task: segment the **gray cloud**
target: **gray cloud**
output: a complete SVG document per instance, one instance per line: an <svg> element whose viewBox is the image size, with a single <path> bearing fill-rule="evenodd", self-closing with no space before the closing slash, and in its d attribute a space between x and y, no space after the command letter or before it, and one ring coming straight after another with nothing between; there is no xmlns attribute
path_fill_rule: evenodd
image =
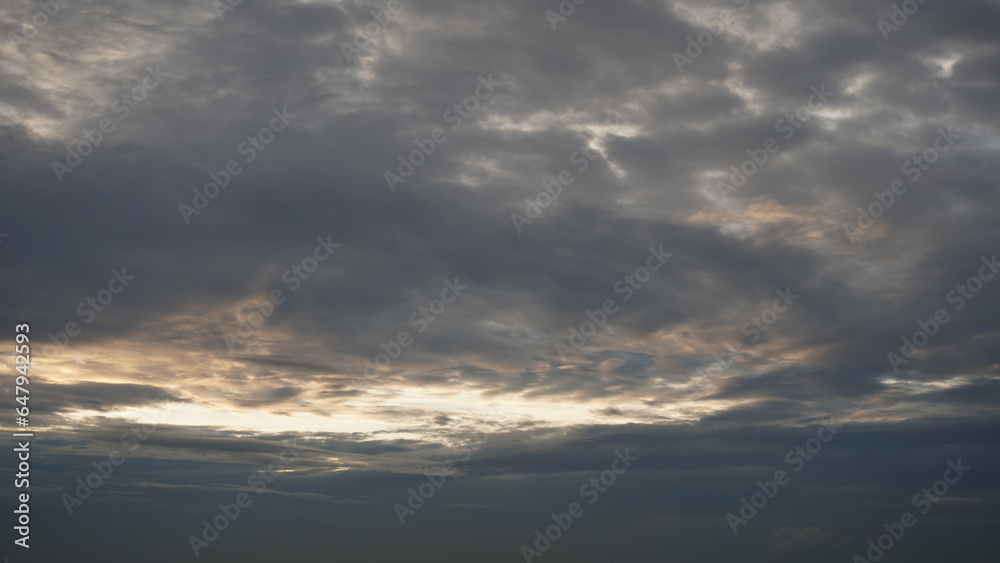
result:
<svg viewBox="0 0 1000 563"><path fill-rule="evenodd" d="M968 487L940 504L897 549L906 560L985 560L987 511L997 503L990 470L998 376L997 280L988 280L960 311L947 297L997 251L998 3L985 0L925 3L886 41L878 27L895 3L752 2L584 2L553 31L544 14L560 1L406 2L351 65L341 51L386 3L345 1L242 3L219 20L210 2L69 4L25 43L0 46L0 167L3 173L0 322L32 324L34 422L55 435L37 486L61 490L129 426L160 412L176 415L93 501L94 522L58 524L69 545L95 546L99 523L120 522L122 534L146 538L139 515L177 550L149 556L177 561L192 530L281 439L305 434L317 456L285 475L258 518L210 549L211 558L257 560L283 552L250 533L274 522L302 561L330 547L316 524L292 532L288 523L322 521L341 526L345 560L468 560L469 550L509 561L546 516L578 496L573 486L606 465L615 448L634 447L644 461L580 520L545 560L643 560L647 552L693 560L846 560L954 456L980 457ZM722 517L825 415L855 426L773 502L746 536L731 537ZM402 531L390 508L425 468L456 454L449 449L476 431L490 440ZM886 357L942 307L951 318L896 374ZM392 192L384 178L438 126L448 137ZM242 169L187 225L179 209L233 159ZM770 138L782 147L721 202L716 187ZM908 186L853 243L843 229L899 178ZM60 182L51 168L104 119L116 125ZM673 58L725 8L733 18L681 73ZM960 137L915 181L903 166L950 126ZM567 358L556 350L610 298L618 309ZM296 117L250 160L240 148L283 108ZM0 9L0 33L16 33L39 6L19 1ZM120 96L133 94L150 67L162 69L165 79L122 118ZM473 94L482 76L498 86L454 127L445 114ZM801 297L753 339L748 333L786 287ZM795 129L779 129L820 85L835 93ZM639 288L626 283L661 244L673 256ZM99 310L92 302L123 267L136 279ZM550 206L526 209L565 169L563 191ZM953 532L965 521L961 555L932 542ZM445 279L469 286L437 314ZM308 272L318 237L341 244ZM738 345L734 360L705 381L699 375ZM356 382L381 353L387 359L367 386ZM62 514L58 494L44 494L45 511ZM277 289L284 298L271 309L262 304ZM530 217L519 233L511 214Z"/></svg>

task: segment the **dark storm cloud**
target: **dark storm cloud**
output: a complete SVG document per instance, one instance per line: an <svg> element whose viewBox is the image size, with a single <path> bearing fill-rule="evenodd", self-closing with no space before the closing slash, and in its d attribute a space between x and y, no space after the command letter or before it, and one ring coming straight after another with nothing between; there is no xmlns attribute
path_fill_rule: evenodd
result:
<svg viewBox="0 0 1000 563"><path fill-rule="evenodd" d="M402 325L422 294L431 298L438 278L466 274L479 291L501 288L526 296L550 335L601 297L630 265L623 250L666 241L684 262L669 278L675 292L660 292L646 310L623 312L615 321L644 333L680 321L704 322L719 310L697 294L707 276L719 291L764 293L778 286L818 284L798 317L864 299L826 268L810 273L806 264L829 266L830 257L802 248L760 247L710 233L668 220L627 219L607 203L608 190L650 197L670 213L706 205L686 183L683 170L725 169L747 147L755 146L782 113L803 102L811 84L840 84L857 72L875 72L877 85L886 79L859 42L810 25L797 31L795 51L735 49L731 32L682 78L669 67L649 69L655 57L634 57L639 42L615 42L623 27L642 38L670 27L670 37L698 31L661 6L582 7L556 36L530 11L484 4L473 11L501 10L500 29L523 34L532 58L574 57L575 64L558 63L563 79L544 66L511 68L516 53L448 51L398 23L386 32L415 40L428 51L406 60L387 48L380 50L381 81L365 87L330 47L330 37L345 33L351 22L339 6L243 7L220 22L210 20L164 54L162 66L173 76L126 122L131 128L102 147L59 187L37 177L33 197L18 191L29 211L43 208L60 232L77 232L71 241L55 239L24 254L75 267L74 276L55 278L73 287L48 286L62 301L49 306L53 328L75 318L73 306L102 287L103 272L82 263L131 266L140 276L135 289L80 338L120 331L170 309L194 310L229 296L281 286L280 271L308 254L312 238L330 233L346 246L274 319L353 340L348 350L390 336L376 328L395 316ZM538 112L581 112L598 117L616 109L609 98L596 108L593 88L640 92L653 103L679 103L630 139L611 136L606 153L641 181L618 182L602 160L567 188L561 201L516 238L506 216L518 209L511 191L533 196L542 179L570 166L566 157L587 139ZM383 190L379 178L412 137L440 123L439 111L464 96L477 75L494 72L504 81L495 106L483 106L439 150L398 195ZM801 175L814 151L817 162L843 161L843 149L894 172L891 154L879 157L842 134L840 144L813 121L793 141L798 167L786 170L780 162L751 180L746 195L774 194L790 203L803 201ZM236 153L238 141L267 122L272 107L285 107L300 116L188 227L173 207ZM704 102L728 90L709 76L707 89L691 84L680 97L654 95L657 84L700 79L698 71L730 55L747 63L740 78L779 104L754 116L729 92L725 121L712 120L720 110ZM507 168L496 181L467 194L456 188L430 190L429 177L449 177L466 165L465 155L488 154L506 160L561 145L566 150L549 150L550 162L520 170ZM446 341L486 352L498 343L461 322L452 322L449 331L425 343L429 351L442 351L434 342ZM477 122L527 114L546 121L543 131L516 134L515 144ZM860 187L846 197L864 205L865 185L883 189L887 182L864 181L865 167L837 166L851 173L835 183ZM609 43L601 58L574 45L599 24ZM589 75L612 61L623 70L613 84L594 83ZM632 156L641 142L650 143L659 173L642 176L651 167ZM871 43L890 50L902 48L846 19ZM327 100L326 95L361 88L370 99ZM86 226L104 220L116 227L113 241ZM906 229L902 213L890 213L880 221L890 229ZM936 207L914 192L899 203ZM802 7L801 22L816 21L818 6ZM318 326L303 318L304 310L325 311ZM669 60L667 44L648 51ZM409 102L398 111L386 112L403 95ZM83 206L92 212L70 217L68 211ZM798 65L822 74L789 73ZM134 178L130 190L119 180L124 173ZM435 60L435 65L409 65L408 60ZM448 68L467 69L454 77L445 79ZM878 99L866 94L864 104L878 108ZM414 16L445 24L430 12ZM409 96L414 84L421 85L421 97ZM886 106L899 110L899 100L885 99ZM690 130L708 120L709 132ZM54 142L41 153L60 154ZM926 67L913 68L915 83ZM653 189L669 181L671 190Z"/></svg>
<svg viewBox="0 0 1000 563"><path fill-rule="evenodd" d="M381 81L366 87L340 58L329 54L328 36L345 32L349 20L338 6L248 7L220 22L209 21L159 56L171 76L107 143L57 187L46 174L46 161L63 151L58 142L45 142L12 178L17 207L50 223L8 229L31 245L8 248L20 265L9 276L31 276L35 294L51 301L47 307L32 306L29 294L12 297L53 333L77 318L75 306L101 289L112 267L131 267L139 279L99 322L86 328L79 341L127 332L170 310L198 311L231 297L282 287L280 272L307 254L313 237L331 233L346 247L276 314L272 324L303 327L355 354L391 336L417 305L433 296L439 278L465 274L482 296L501 288L511 293L549 339L606 296L617 277L635 263L625 250L665 241L677 253L676 268L648 286L645 307L621 312L614 322L639 334L683 323L711 323L729 303L716 299L721 294L758 298L775 287L792 286L806 293L791 330L805 346L841 334L834 346L870 360L860 377L873 376L895 337L889 323L896 325L935 289L923 272L910 273L907 290L888 294L875 284L861 289L851 282L851 258L786 243L802 228L794 223L746 240L676 222L677 214L707 205L690 185L690 172L724 168L767 135L769 126L819 82L836 85L838 100L862 113L916 111L930 119L917 136L929 141L936 127L954 119L947 79L922 95L937 105L895 98L881 86L924 80L931 69L922 57L969 46L943 32L918 50L904 38L926 32L915 24L888 43L840 12L836 25L853 24L863 43L812 24L792 30L796 48L761 51L730 33L681 77L650 59L625 56L637 43L609 41L617 25L632 26L638 38L667 25L675 36L698 31L669 10L627 5L614 9L596 5L573 16L559 37L540 25L518 27L534 57L574 57L574 64L558 63L567 81L542 64L512 72L512 52L482 52L475 69L461 63L472 55L417 41L436 64L413 66L389 48L380 52ZM849 206L868 203L870 188L883 190L909 152L865 143L867 121L848 117L829 132L819 116L793 138L795 168L778 161L755 177L737 198L769 194L789 204L839 196ZM614 93L633 90L651 101L642 108L663 118L638 124L639 134L607 139L606 156L627 169L629 181L618 181L603 158L568 187L561 201L517 237L506 219L518 200L567 165L566 156L589 139L544 112L582 112L597 117L620 110L608 100L595 109L595 87ZM921 215L957 199L970 209L989 209L975 202L993 198L983 159L966 129L965 166L942 161L932 173L957 177L951 193L913 188L878 224L899 234L887 243L897 253L916 245L942 256L927 261L926 273L939 275L961 268L946 236L931 236ZM463 96L474 76L495 70L505 83L493 106L484 106L430 160L397 195L383 190L378 177L413 135L439 124L439 110ZM259 127L279 105L303 116L273 143L191 226L180 223L174 206L225 163L244 134ZM492 301L463 305L421 343L428 354L452 348L510 355L510 338L497 339L470 325ZM508 168L471 194L457 185L435 190L429 178L454 176L470 155L486 153L508 163L537 161L530 168ZM743 61L741 79L777 105L751 114L745 102L710 74L714 64L729 57ZM656 202L667 215L635 218L592 197L610 190ZM476 122L528 114L545 122L541 131L499 133ZM571 45L598 21L610 44L602 59ZM995 228L968 210L954 219L938 217L933 229L943 235L981 221L985 236ZM632 65L615 83L574 87L609 62ZM503 13L500 29L512 29L535 14L492 6ZM866 46L891 52L912 64L901 66L867 56ZM861 72L875 75L862 92L843 92L850 77ZM328 100L326 93L362 89L370 99ZM689 81L678 96L658 96L655 87ZM822 171L822 193L803 184L810 169ZM815 23L822 8L806 4L798 20ZM90 127L100 112L75 118L71 128ZM875 245L851 246L849 252L869 260ZM216 326L203 335L217 350L223 343L211 333L235 329ZM869 317L875 299L891 301L890 309ZM764 26L763 3L745 21ZM828 242L845 252L837 229L829 229ZM411 103L392 113L386 111L403 95ZM127 90L129 82L120 78L104 90ZM115 225L114 234L89 228L96 223ZM960 78L969 64L961 57L953 71ZM443 73L457 64L467 81ZM562 147L548 152L548 162L538 162L542 147ZM422 36L398 26L387 33ZM414 83L422 85L419 98L408 97ZM19 147L41 141L7 138ZM627 122L645 116L623 109ZM975 252L989 253L988 236ZM828 349L828 360L848 354ZM846 309L842 322L830 316Z"/></svg>
<svg viewBox="0 0 1000 563"><path fill-rule="evenodd" d="M56 385L49 383L45 385L47 392L44 396L39 396L34 405L45 412L60 411L68 407L79 409L104 411L114 408L170 402L183 402L187 401L161 388L148 385L126 384L114 384L91 382L84 382L67 385Z"/></svg>
<svg viewBox="0 0 1000 563"><path fill-rule="evenodd" d="M553 30L545 16L561 2L483 0L475 2L406 2L352 64L341 52L388 2L243 2L219 20L211 2L71 3L26 43L1 47L0 168L3 174L0 317L5 326L30 320L39 375L38 420L55 428L38 486L67 487L133 425L116 411L164 407L259 414L261 427L306 413L346 431L214 428L197 418L164 425L110 480L92 506L93 522L52 525L80 545L102 536L96 527L119 521L123 536L170 543L148 561L189 557L185 541L286 438L307 434L310 451L237 527L209 551L210 558L257 560L296 548L305 562L336 547L347 560L467 560L471 551L509 562L552 511L564 511L584 480L607 467L617 448L633 448L643 459L550 553L545 560L719 559L846 561L953 458L974 459L975 472L892 554L907 560L986 561L986 524L996 507L995 466L999 276L957 310L946 298L997 252L999 4L986 0L928 1L886 40L878 26L899 2L750 1L744 11L737 2L584 1ZM723 520L827 415L854 421L735 540ZM407 526L400 527L391 509L469 433L489 431L489 441ZM941 307L952 317L896 374L886 357ZM782 148L722 202L715 188L770 138ZM581 349L562 359L556 350L608 298L620 308ZM51 168L104 119L117 127L60 182ZM385 180L438 126L448 137L392 192ZM660 246L672 255L628 301L614 288ZM181 208L232 160L242 169L205 208L185 218ZM725 8L733 19L681 72L674 57ZM845 231L898 178L908 185L854 242ZM903 165L933 145L941 129L953 128L958 140L913 181ZM366 387L353 381L403 330L414 340ZM745 330L786 288L801 297L752 343ZM702 395L685 395L683 387L736 344L742 348ZM445 279L469 286L423 331L414 322L445 289ZM272 124L276 113L294 116L250 162L240 144ZM779 127L822 86L833 94L786 138ZM153 67L164 77L123 119L114 101L131 94ZM39 6L20 1L2 9L0 31L15 33ZM496 87L453 128L446 114L473 95L482 78ZM527 208L565 169L573 180L536 216ZM317 237L341 244L307 276L292 273L316 255ZM275 289L285 296L256 328L241 328ZM114 270L136 277L99 310ZM279 526L284 548L261 544L262 525ZM504 417L475 410L484 398L502 405ZM143 513L168 539L134 526ZM940 547L955 532L966 547ZM512 213L532 217L519 230ZM44 500L60 515L58 494ZM233 352L225 337L246 341Z"/></svg>

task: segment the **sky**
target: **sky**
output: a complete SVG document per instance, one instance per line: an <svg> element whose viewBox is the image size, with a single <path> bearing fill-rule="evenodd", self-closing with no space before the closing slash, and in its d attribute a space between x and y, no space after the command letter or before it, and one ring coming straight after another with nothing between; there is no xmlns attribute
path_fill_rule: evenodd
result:
<svg viewBox="0 0 1000 563"><path fill-rule="evenodd" d="M3 341L4 449L4 562L106 561L595 562L995 562L998 549L1000 393L1000 225L1000 3L992 0L861 1L801 0L373 0L10 1L0 6L0 329Z"/></svg>

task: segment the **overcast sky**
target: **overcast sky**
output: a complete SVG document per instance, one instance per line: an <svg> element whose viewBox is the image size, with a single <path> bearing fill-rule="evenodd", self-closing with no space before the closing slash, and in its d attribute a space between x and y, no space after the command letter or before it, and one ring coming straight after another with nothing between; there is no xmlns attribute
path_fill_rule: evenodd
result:
<svg viewBox="0 0 1000 563"><path fill-rule="evenodd" d="M13 545L14 488L4 487L5 556L18 561L177 561L700 562L996 561L1000 416L1000 224L1000 3L991 0L863 1L805 0L386 0L160 1L15 0L0 7L0 330L12 347L17 323L31 324L31 549ZM4 398L14 408L14 355L5 353ZM0 465L11 480L17 457L5 454ZM242 493L239 517L221 515ZM893 527L909 511L916 524Z"/></svg>

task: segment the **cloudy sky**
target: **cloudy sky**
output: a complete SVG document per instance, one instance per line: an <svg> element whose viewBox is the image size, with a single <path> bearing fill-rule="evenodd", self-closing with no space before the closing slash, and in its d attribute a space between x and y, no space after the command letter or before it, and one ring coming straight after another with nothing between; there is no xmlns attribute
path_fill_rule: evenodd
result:
<svg viewBox="0 0 1000 563"><path fill-rule="evenodd" d="M5 404L15 408L15 325L30 324L30 549L15 545L16 487L2 488L8 561L211 561L662 562L996 561L1000 376L998 225L1000 158L1000 3L991 0L865 1L801 0L399 0L147 1L15 0L0 7L0 268ZM14 483L16 453L0 459L7 483ZM23 430L5 410L5 434Z"/></svg>

